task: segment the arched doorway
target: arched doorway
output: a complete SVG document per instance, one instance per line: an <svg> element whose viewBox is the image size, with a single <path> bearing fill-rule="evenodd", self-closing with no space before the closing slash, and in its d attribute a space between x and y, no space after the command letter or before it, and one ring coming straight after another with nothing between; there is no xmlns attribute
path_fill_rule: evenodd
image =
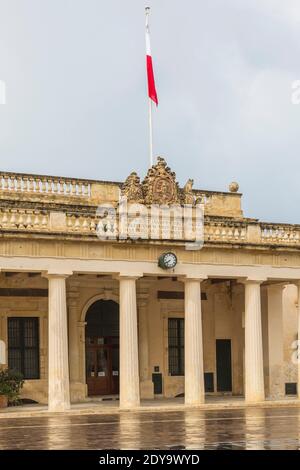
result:
<svg viewBox="0 0 300 470"><path fill-rule="evenodd" d="M86 378L88 389L88 395L98 395L119 394L119 305L115 302L111 300L98 300L91 305L88 310L86 316Z"/></svg>

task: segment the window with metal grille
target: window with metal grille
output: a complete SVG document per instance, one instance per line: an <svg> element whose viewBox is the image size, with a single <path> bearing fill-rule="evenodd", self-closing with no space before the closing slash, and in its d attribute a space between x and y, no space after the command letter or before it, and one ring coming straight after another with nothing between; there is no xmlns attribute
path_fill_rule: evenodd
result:
<svg viewBox="0 0 300 470"><path fill-rule="evenodd" d="M169 369L169 374L173 376L184 375L184 319L178 318L168 318L168 347Z"/></svg>
<svg viewBox="0 0 300 470"><path fill-rule="evenodd" d="M39 319L35 317L12 317L8 319L8 365L10 369L16 370L22 373L25 379L40 379L39 364Z"/></svg>

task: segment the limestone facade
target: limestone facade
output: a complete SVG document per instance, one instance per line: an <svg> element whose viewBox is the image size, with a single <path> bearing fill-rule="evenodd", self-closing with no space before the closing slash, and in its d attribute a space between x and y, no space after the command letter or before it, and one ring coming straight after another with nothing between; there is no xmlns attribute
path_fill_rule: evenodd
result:
<svg viewBox="0 0 300 470"><path fill-rule="evenodd" d="M143 181L134 173L126 180L126 184L31 175L4 173L0 174L0 338L6 345L7 361L25 367L28 359L37 377L26 379L22 397L49 404L49 410L64 411L73 402L83 401L93 392L119 394L121 408L138 408L141 398L185 396L186 404L191 406L203 403L206 394L223 394L244 395L248 402L282 398L299 388L299 365L295 359L299 327L300 231L297 225L263 223L243 216L240 193L236 192L212 192L192 189L192 179L181 190L174 175L161 158ZM97 210L100 205L109 204L118 211L118 202L124 193L147 207L153 202L188 204L193 210L198 200L204 207L204 246L198 250L188 250L181 238L137 239L120 239L120 225L108 224L108 228L115 236L105 240L97 238L97 228L102 219ZM38 358L29 360L26 355L34 357L34 348L25 344L28 325L10 321L18 318L37 319L38 331L36 335ZM157 259L164 252L175 253L179 263L172 269L165 270L158 266ZM99 333L93 335L93 326L98 313L95 305L99 305ZM118 308L118 326L105 316L105 308L109 317ZM21 334L20 344L14 344L14 334ZM114 333L100 333L109 327Z"/></svg>

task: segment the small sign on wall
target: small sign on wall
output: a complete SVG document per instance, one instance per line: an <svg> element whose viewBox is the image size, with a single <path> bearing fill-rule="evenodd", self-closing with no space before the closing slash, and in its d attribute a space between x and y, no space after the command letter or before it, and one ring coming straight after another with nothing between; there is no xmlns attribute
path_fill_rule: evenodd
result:
<svg viewBox="0 0 300 470"><path fill-rule="evenodd" d="M112 375L114 376L118 376L119 374L119 372L117 371L112 371Z"/></svg>
<svg viewBox="0 0 300 470"><path fill-rule="evenodd" d="M5 344L3 340L0 340L0 365L2 365L6 364L6 349Z"/></svg>

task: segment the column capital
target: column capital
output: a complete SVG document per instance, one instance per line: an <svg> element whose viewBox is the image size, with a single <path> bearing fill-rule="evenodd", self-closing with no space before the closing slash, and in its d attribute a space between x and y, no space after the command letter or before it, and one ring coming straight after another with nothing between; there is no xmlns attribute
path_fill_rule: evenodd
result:
<svg viewBox="0 0 300 470"><path fill-rule="evenodd" d="M198 276L200 277L192 276L182 276L177 279L184 283L191 282L199 282L199 283L203 282L203 281L208 279L208 276L202 275Z"/></svg>
<svg viewBox="0 0 300 470"><path fill-rule="evenodd" d="M142 277L143 277L143 273L131 273L123 272L125 273L120 273L113 276L113 278L120 281L121 280L136 280Z"/></svg>
<svg viewBox="0 0 300 470"><path fill-rule="evenodd" d="M65 279L72 275L73 273L72 271L66 272L55 272L48 270L50 271L44 272L42 273L42 277L49 279Z"/></svg>
<svg viewBox="0 0 300 470"><path fill-rule="evenodd" d="M251 278L247 277L249 278L241 278L237 280L237 282L246 285L250 285L261 284L267 280L266 278Z"/></svg>
<svg viewBox="0 0 300 470"><path fill-rule="evenodd" d="M283 290L286 286L286 283L276 283L272 284L269 284L265 286L267 289L268 290L275 289L279 289Z"/></svg>

